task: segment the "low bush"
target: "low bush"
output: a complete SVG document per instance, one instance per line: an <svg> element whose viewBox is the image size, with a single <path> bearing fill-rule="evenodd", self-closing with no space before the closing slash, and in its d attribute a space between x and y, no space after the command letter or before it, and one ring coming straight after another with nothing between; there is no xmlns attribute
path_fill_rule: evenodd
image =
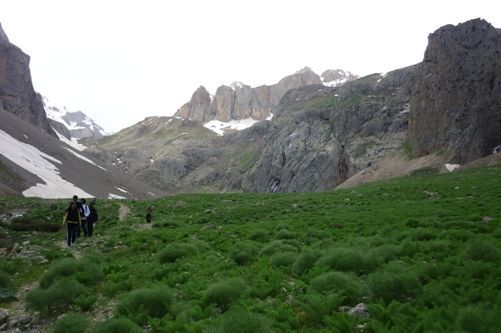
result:
<svg viewBox="0 0 501 333"><path fill-rule="evenodd" d="M173 292L169 289L165 287L155 287L157 288L140 289L132 291L123 298L118 305L118 313L127 317L139 324L143 324L147 322L148 317L161 318L168 312L169 307L172 303L174 298Z"/></svg>
<svg viewBox="0 0 501 333"><path fill-rule="evenodd" d="M240 298L246 288L245 282L241 279L237 278L234 278L212 284L207 289L204 295L204 302L207 304L216 304L221 310L226 311L231 303L235 301Z"/></svg>
<svg viewBox="0 0 501 333"><path fill-rule="evenodd" d="M311 280L310 284L313 290L319 293L327 294L332 292L345 296L346 302L350 304L358 301L364 295L364 288L359 278L355 275L350 273L336 272L328 272L317 276Z"/></svg>
<svg viewBox="0 0 501 333"><path fill-rule="evenodd" d="M300 275L304 274L312 268L320 257L322 252L318 251L305 251L300 254L296 259L292 267L292 270L295 274Z"/></svg>
<svg viewBox="0 0 501 333"><path fill-rule="evenodd" d="M289 244L284 241L280 240L276 240L269 243L262 248L259 254L259 255L264 256L271 256L276 253L291 252L298 252L298 248L296 246Z"/></svg>
<svg viewBox="0 0 501 333"><path fill-rule="evenodd" d="M472 244L467 248L466 252L466 256L470 259L477 261L480 261L497 263L501 262L501 250L490 242L477 242Z"/></svg>
<svg viewBox="0 0 501 333"><path fill-rule="evenodd" d="M358 274L364 274L372 271L381 264L377 261L377 257L369 256L370 253L365 252L359 249L343 248L338 249L333 249L327 252L317 263L320 266L327 267L336 270L346 272L354 272Z"/></svg>
<svg viewBox="0 0 501 333"><path fill-rule="evenodd" d="M418 277L418 273L412 267L399 263L389 263L375 272L370 274L367 279L367 283L373 298L377 300L381 299L387 302L394 300L408 301L410 298L414 297L421 288L420 282Z"/></svg>
<svg viewBox="0 0 501 333"><path fill-rule="evenodd" d="M86 332L88 328L90 323L86 316L76 313L68 313L63 316L57 320L55 324L53 329L53 333L82 333Z"/></svg>
<svg viewBox="0 0 501 333"><path fill-rule="evenodd" d="M270 257L270 261L272 266L277 267L288 267L292 266L294 262L295 262L298 255L296 252L286 252L282 253L276 253Z"/></svg>
<svg viewBox="0 0 501 333"><path fill-rule="evenodd" d="M237 264L240 265L244 265L250 263L255 258L256 254L256 246L253 244L249 242L238 243L229 253L229 257Z"/></svg>
<svg viewBox="0 0 501 333"><path fill-rule="evenodd" d="M99 324L90 332L95 333L143 333L144 331L143 329L132 321L126 318L113 318Z"/></svg>
<svg viewBox="0 0 501 333"><path fill-rule="evenodd" d="M239 308L232 309L225 313L222 317L222 319L219 332L224 333L253 333L270 332L271 330L270 322L264 318L256 314L250 312L244 309L237 307Z"/></svg>
<svg viewBox="0 0 501 333"><path fill-rule="evenodd" d="M63 228L63 225L59 222L53 222L37 219L32 218L27 216L15 217L11 222L6 225L9 229L16 231L33 231L53 233L57 232Z"/></svg>
<svg viewBox="0 0 501 333"><path fill-rule="evenodd" d="M166 246L159 254L159 261L162 263L174 262L180 258L196 254L198 250L193 245L181 243L171 243Z"/></svg>
<svg viewBox="0 0 501 333"><path fill-rule="evenodd" d="M491 305L470 305L460 310L457 317L456 322L462 331L462 332L473 333L498 333L501 326L501 309L494 307Z"/></svg>
<svg viewBox="0 0 501 333"><path fill-rule="evenodd" d="M74 304L76 298L81 295L86 293L86 288L72 277L65 277L58 280L49 287L45 289L43 288L36 288L27 294L26 299L28 306L34 309L45 313L49 313L57 311L64 312L70 305Z"/></svg>
<svg viewBox="0 0 501 333"><path fill-rule="evenodd" d="M321 326L324 322L325 317L329 316L335 311L343 304L344 297L342 295L335 293L329 293L325 295L313 292L308 292L304 297L304 299L301 303L301 307L304 312L304 320L309 324L313 323Z"/></svg>
<svg viewBox="0 0 501 333"><path fill-rule="evenodd" d="M14 288L14 284L9 274L1 270L0 271L0 301L9 299L14 298L15 298Z"/></svg>

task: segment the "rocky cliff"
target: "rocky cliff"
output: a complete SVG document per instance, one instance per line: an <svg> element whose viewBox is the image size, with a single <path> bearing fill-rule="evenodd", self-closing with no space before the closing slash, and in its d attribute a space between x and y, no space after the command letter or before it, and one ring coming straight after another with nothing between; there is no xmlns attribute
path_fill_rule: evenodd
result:
<svg viewBox="0 0 501 333"><path fill-rule="evenodd" d="M29 65L30 59L21 49L11 43L0 25L0 99L3 109L14 114L49 134L55 135L48 121L45 113L41 96L35 92L32 83Z"/></svg>
<svg viewBox="0 0 501 333"><path fill-rule="evenodd" d="M446 25L428 36L429 43L424 56L423 62L419 64L411 88L409 131L409 139L415 154L419 156L434 152L440 152L456 163L465 163L492 153L493 148L501 144L501 30L496 29L484 20L476 19L455 26Z"/></svg>
<svg viewBox="0 0 501 333"><path fill-rule="evenodd" d="M217 89L212 102L210 95L204 87L199 87L193 95L191 100L180 108L174 115L183 118L203 122L207 122L213 120L219 120L225 122L232 120L237 120L251 118L257 120L262 120L267 118L283 96L288 90L310 84L321 84L322 82L319 76L313 72L310 68L306 67L292 75L285 77L276 84L269 86L265 85L254 88L239 82L235 82L229 86L222 85Z"/></svg>
<svg viewBox="0 0 501 333"><path fill-rule="evenodd" d="M246 175L242 183L243 189L249 191L281 192L288 191L318 191L333 188L357 172L379 160L389 152L399 149L404 141L407 124L409 95L406 85L415 68L410 67L389 73L385 78L378 74L362 78L335 88L320 86L307 86L289 91L283 98L271 123L269 131L265 138L262 153L257 161Z"/></svg>

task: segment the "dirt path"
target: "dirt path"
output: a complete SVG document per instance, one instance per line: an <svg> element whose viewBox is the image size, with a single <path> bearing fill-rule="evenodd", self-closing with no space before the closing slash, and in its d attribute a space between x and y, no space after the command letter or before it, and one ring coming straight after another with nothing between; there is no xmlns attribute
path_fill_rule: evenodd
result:
<svg viewBox="0 0 501 333"><path fill-rule="evenodd" d="M130 212L130 208L127 206L123 204L122 203L119 209L119 221L124 221L127 217Z"/></svg>

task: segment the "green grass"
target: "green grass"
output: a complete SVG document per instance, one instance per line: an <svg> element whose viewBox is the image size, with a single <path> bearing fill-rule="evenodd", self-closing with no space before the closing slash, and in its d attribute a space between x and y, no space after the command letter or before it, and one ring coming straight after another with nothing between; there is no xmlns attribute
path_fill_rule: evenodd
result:
<svg viewBox="0 0 501 333"><path fill-rule="evenodd" d="M96 226L95 237L89 240L78 240L76 246L85 255L79 260L72 258L72 253L55 245L64 241L64 230L56 233L21 232L0 226L0 233L12 244L29 240L36 252L48 260L49 264L39 264L38 257L0 256L0 286L13 292L28 283L39 282L40 286L26 296L32 312L36 310L57 326L72 320L83 323L89 317L91 332L141 331L141 326L149 327L152 332L355 332L363 324L367 332L495 332L500 325L501 227L501 167L490 167L443 174L419 173L409 177L371 184L353 189L319 193L296 193L274 194L240 193L179 195L151 201L127 201L132 213L124 222L117 221L119 203L111 201L97 201L101 222ZM0 197L0 211L27 209L26 216L60 222L66 203L62 201ZM339 309L343 306L354 306L360 302L367 304L370 314L368 318L352 317ZM113 310L116 317L93 322L92 315L109 304L116 304ZM152 229L139 229L147 205L155 205ZM62 319L56 321L57 315L79 311L85 317ZM5 298L0 306L9 308L13 301Z"/></svg>

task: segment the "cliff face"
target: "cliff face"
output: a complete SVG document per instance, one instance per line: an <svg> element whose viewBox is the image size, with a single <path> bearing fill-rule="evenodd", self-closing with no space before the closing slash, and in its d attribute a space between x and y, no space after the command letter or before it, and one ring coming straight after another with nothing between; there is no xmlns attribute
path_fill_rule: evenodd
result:
<svg viewBox="0 0 501 333"><path fill-rule="evenodd" d="M278 106L279 101L288 90L311 84L321 84L320 77L307 67L294 74L286 77L281 80L276 84L268 86L264 85L255 88L236 82L228 86L223 85L218 88L212 101L208 92L204 87L198 88L193 95L191 100L180 108L174 115L186 119L204 122L212 120L219 120L225 122L232 120L237 120L251 118L258 120L263 120L267 118L275 107Z"/></svg>
<svg viewBox="0 0 501 333"><path fill-rule="evenodd" d="M318 191L334 188L352 175L384 157L389 152L399 149L404 141L407 124L409 95L406 85L414 70L414 66L389 73L385 78L377 74L353 81L336 88L311 85L289 91L282 99L265 138L261 155L242 181L243 190L265 192L306 191Z"/></svg>
<svg viewBox="0 0 501 333"><path fill-rule="evenodd" d="M43 105L42 97L34 91L29 66L30 57L19 48L11 43L0 25L0 102L5 110L14 114L33 125L50 134L55 135L48 122Z"/></svg>
<svg viewBox="0 0 501 333"><path fill-rule="evenodd" d="M434 152L443 152L452 162L465 163L492 153L493 148L501 144L501 30L496 29L484 20L476 19L455 26L447 25L429 35L429 43L425 53L423 62L419 64L411 86L409 129L409 139L415 154L419 156Z"/></svg>

